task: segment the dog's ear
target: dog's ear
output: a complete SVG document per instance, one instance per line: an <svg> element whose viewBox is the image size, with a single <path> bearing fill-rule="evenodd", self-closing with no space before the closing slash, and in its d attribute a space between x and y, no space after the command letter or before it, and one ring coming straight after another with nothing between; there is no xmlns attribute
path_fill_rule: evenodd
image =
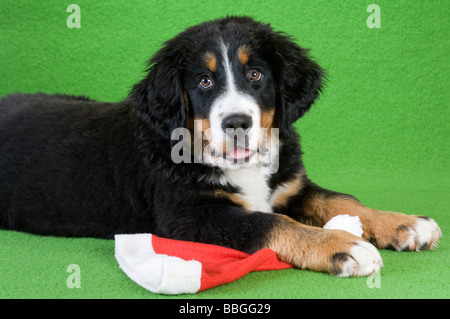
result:
<svg viewBox="0 0 450 319"><path fill-rule="evenodd" d="M140 115L149 124L161 135L170 139L172 131L176 128L186 126L186 108L187 108L183 85L182 75L183 61L182 62L183 53L182 48L179 48L170 41L149 61L147 70L148 74L144 79L133 87L129 95L129 98Z"/></svg>
<svg viewBox="0 0 450 319"><path fill-rule="evenodd" d="M318 96L321 90L325 76L324 72L308 55L308 50L300 48L290 37L280 33L274 32L267 38L270 42L271 61L276 61L273 70L277 86L277 110L281 136L289 135L294 122L308 111Z"/></svg>

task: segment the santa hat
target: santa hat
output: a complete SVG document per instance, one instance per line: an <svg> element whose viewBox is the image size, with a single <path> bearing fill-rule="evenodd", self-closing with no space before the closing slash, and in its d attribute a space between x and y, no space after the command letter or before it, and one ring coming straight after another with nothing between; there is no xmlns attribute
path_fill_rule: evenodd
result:
<svg viewBox="0 0 450 319"><path fill-rule="evenodd" d="M279 261L274 251L270 249L263 249L251 255L240 251L219 246L207 244L161 238L151 234L135 234L131 235L115 235L115 255L121 269L134 281L143 287L155 293L171 294L194 293L237 280L249 272L267 270L292 268L290 264Z"/></svg>
<svg viewBox="0 0 450 319"><path fill-rule="evenodd" d="M155 293L170 294L194 293L237 280L252 271L273 270L292 268L292 265L279 261L273 249L262 249L251 255L240 251L215 245L169 239L161 238L151 234L132 234L130 235L115 235L115 256L121 269L134 281L143 287ZM352 231L362 232L361 225L358 218L346 216L336 216L333 221L337 225L326 225L325 228Z"/></svg>

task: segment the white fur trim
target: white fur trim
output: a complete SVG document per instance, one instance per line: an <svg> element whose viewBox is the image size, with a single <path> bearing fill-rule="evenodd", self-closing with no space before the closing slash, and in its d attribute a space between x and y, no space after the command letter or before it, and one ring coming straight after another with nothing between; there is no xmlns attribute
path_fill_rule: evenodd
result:
<svg viewBox="0 0 450 319"><path fill-rule="evenodd" d="M161 254L156 254L152 246L152 234L133 234L131 235L115 235L115 255L120 267L128 276L131 279L146 289L155 293L170 294L195 293L200 289L202 269L201 263L195 260L187 261L177 257L173 257Z"/></svg>
<svg viewBox="0 0 450 319"><path fill-rule="evenodd" d="M325 224L323 228L326 229L337 229L346 231L356 236L361 237L363 233L362 224L358 216L342 215L337 215L331 219Z"/></svg>

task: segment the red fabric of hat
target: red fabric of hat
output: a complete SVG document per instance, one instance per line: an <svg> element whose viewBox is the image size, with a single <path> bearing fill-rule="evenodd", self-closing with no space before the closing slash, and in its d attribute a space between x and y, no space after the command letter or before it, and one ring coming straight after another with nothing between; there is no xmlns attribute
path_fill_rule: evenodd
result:
<svg viewBox="0 0 450 319"><path fill-rule="evenodd" d="M263 249L253 254L249 254L220 246L161 238L151 234L135 234L133 235L116 235L115 239L116 245L116 257L122 270L133 280L145 288L153 292L167 294L195 293L237 280L252 271L273 270L292 268L290 264L279 261L274 251L270 249Z"/></svg>

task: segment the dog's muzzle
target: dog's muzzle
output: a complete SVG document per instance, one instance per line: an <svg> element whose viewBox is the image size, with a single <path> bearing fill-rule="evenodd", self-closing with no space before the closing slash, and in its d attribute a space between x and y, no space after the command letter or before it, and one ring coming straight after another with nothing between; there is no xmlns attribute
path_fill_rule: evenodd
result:
<svg viewBox="0 0 450 319"><path fill-rule="evenodd" d="M252 154L249 148L249 132L253 125L253 121L251 117L245 114L233 114L225 117L222 121L221 126L223 130L226 135L226 150L223 154L234 162L246 161Z"/></svg>

